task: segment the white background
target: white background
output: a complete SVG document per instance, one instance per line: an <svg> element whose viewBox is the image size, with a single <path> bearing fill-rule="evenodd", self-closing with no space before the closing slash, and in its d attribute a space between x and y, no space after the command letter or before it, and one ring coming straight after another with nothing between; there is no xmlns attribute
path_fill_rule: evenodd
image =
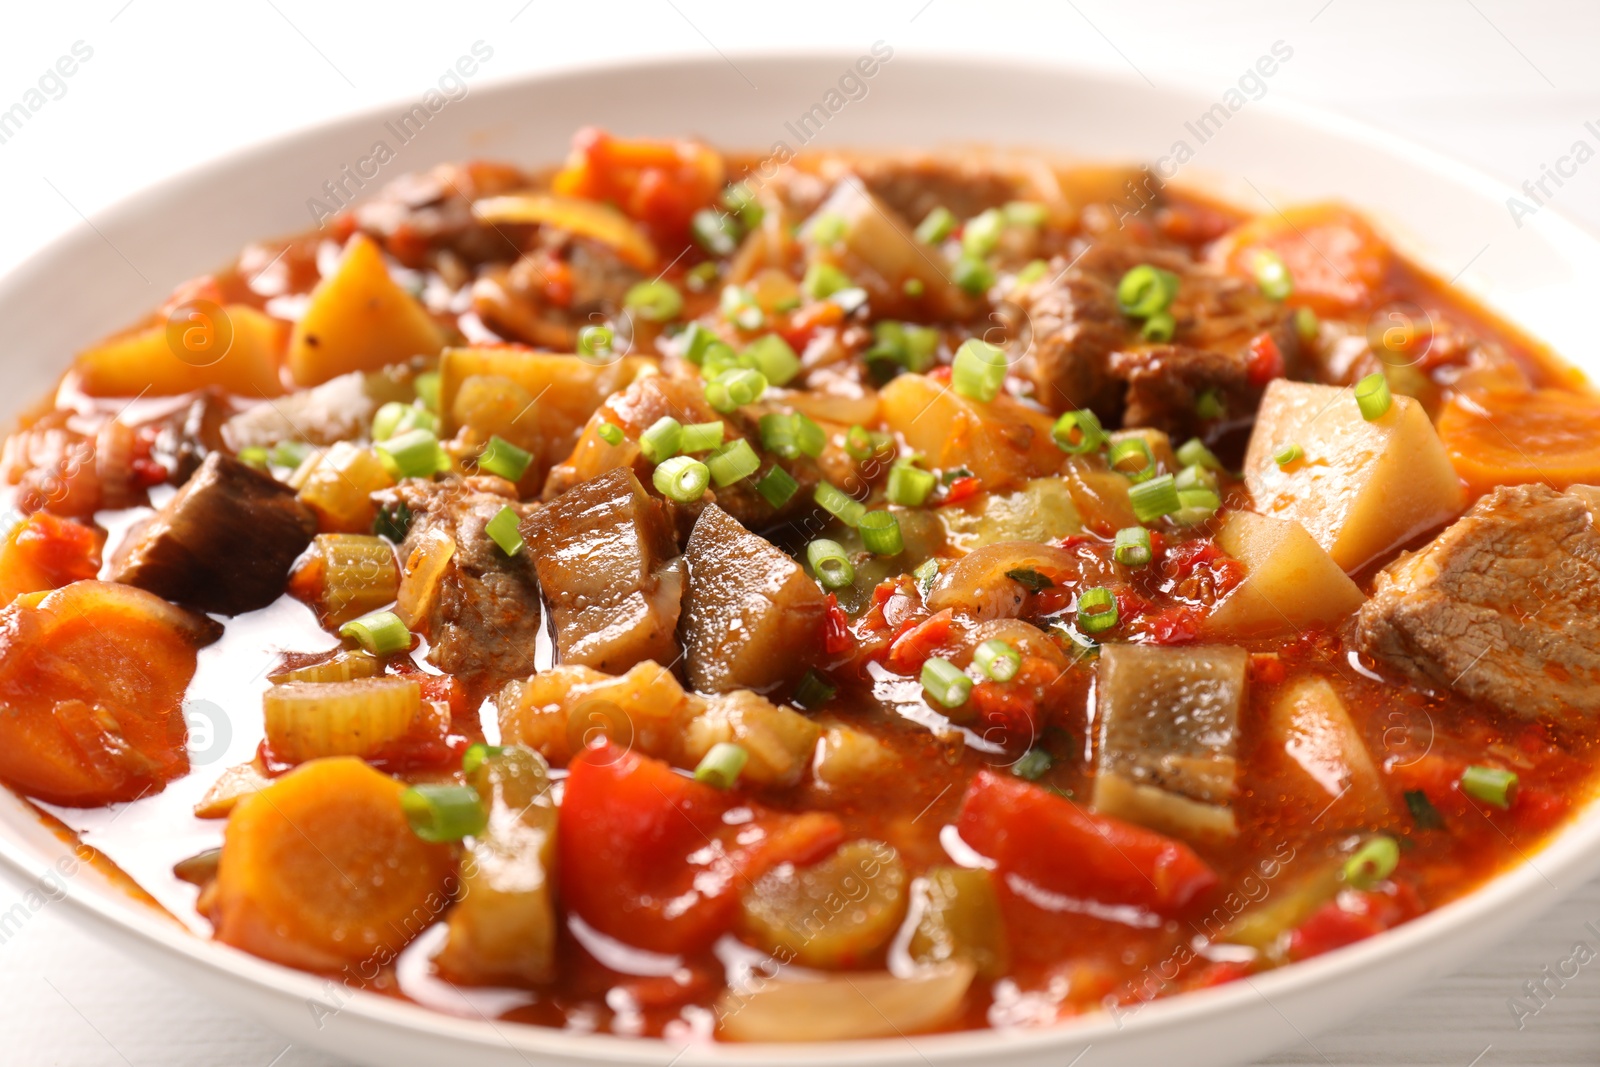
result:
<svg viewBox="0 0 1600 1067"><path fill-rule="evenodd" d="M1271 92L1321 103L1461 157L1515 185L1536 177L1600 116L1600 3L1514 3L1509 0L1297 0L1269 3L1100 2L961 4L957 0L811 1L782 8L762 1L655 0L627 5L552 0L338 5L322 0L96 0L80 3L9 3L0 37L0 111L11 106L79 40L94 53L16 135L0 145L0 273L132 191L235 148L342 113L417 95L476 39L495 50L477 83L602 59L670 53L711 55L797 47L859 48L882 37L900 53L977 53L1049 58L1223 90L1275 39L1288 40L1296 56L1272 82ZM49 906L0 947L0 1064L78 1067L333 1067L337 1062L287 1042L97 945ZM1600 962L1587 966L1518 1030L1506 1001L1570 954L1586 920L1600 921L1600 885L1589 885L1563 907L1465 969L1336 1033L1311 1036L1272 1063L1592 1064L1600 1060ZM1600 232L1600 171L1583 170L1555 195L1554 206ZM20 898L20 888L0 881L0 912Z"/></svg>

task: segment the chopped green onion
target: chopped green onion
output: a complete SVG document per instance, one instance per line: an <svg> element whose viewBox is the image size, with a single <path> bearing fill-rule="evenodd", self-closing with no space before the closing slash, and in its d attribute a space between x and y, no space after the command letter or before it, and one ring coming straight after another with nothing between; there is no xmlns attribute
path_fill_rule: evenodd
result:
<svg viewBox="0 0 1600 1067"><path fill-rule="evenodd" d="M794 416L795 436L795 443L801 453L814 458L819 457L827 444L827 436L820 426L803 413L797 411Z"/></svg>
<svg viewBox="0 0 1600 1067"><path fill-rule="evenodd" d="M269 464L269 457L267 449L261 446L247 446L236 452L236 458L242 462L259 470L265 470Z"/></svg>
<svg viewBox="0 0 1600 1067"><path fill-rule="evenodd" d="M1022 270L1017 273L1015 280L1018 285L1023 286L1030 285L1042 279L1048 271L1048 263L1042 259L1035 259L1028 263Z"/></svg>
<svg viewBox="0 0 1600 1067"><path fill-rule="evenodd" d="M1320 331L1320 325L1317 315L1309 307L1300 307L1295 311L1294 321L1295 327L1301 341L1308 343L1316 339Z"/></svg>
<svg viewBox="0 0 1600 1067"><path fill-rule="evenodd" d="M759 469L760 460L746 439L739 438L716 449L705 461L713 482L719 488L726 487L747 477Z"/></svg>
<svg viewBox="0 0 1600 1067"><path fill-rule="evenodd" d="M1001 390L1008 369L1006 355L1001 348L973 337L963 342L956 354L952 369L952 386L959 395L985 402L993 401Z"/></svg>
<svg viewBox="0 0 1600 1067"><path fill-rule="evenodd" d="M1148 524L1162 517L1178 511L1182 505L1173 475L1167 474L1132 486L1129 493L1130 504L1141 523Z"/></svg>
<svg viewBox="0 0 1600 1067"><path fill-rule="evenodd" d="M416 397L420 400L429 411L435 414L439 413L441 393L441 374L437 371L428 371L417 375L413 381L413 386Z"/></svg>
<svg viewBox="0 0 1600 1067"><path fill-rule="evenodd" d="M939 560L930 558L913 570L912 574L916 582L919 593L925 601L931 592L933 584L937 579L940 573Z"/></svg>
<svg viewBox="0 0 1600 1067"><path fill-rule="evenodd" d="M689 290L696 292L705 292L714 285L719 275L719 264L714 261L705 261L688 270L686 280Z"/></svg>
<svg viewBox="0 0 1600 1067"><path fill-rule="evenodd" d="M951 269L950 280L959 288L970 295L977 296L983 295L995 282L994 270L984 261L963 255L957 259Z"/></svg>
<svg viewBox="0 0 1600 1067"><path fill-rule="evenodd" d="M935 328L884 320L874 325L874 344L861 354L870 363L890 362L915 373L925 372L935 361L941 333Z"/></svg>
<svg viewBox="0 0 1600 1067"><path fill-rule="evenodd" d="M480 470L505 478L509 481L516 482L522 478L532 460L531 453L516 446L496 435L491 437L487 445L478 458L478 466Z"/></svg>
<svg viewBox="0 0 1600 1067"><path fill-rule="evenodd" d="M982 258L993 252L997 246L1006 222L1005 217L999 209L991 208L968 220L963 229L961 244L964 253L975 258Z"/></svg>
<svg viewBox="0 0 1600 1067"><path fill-rule="evenodd" d="M891 468L886 488L886 497L891 504L907 507L918 507L924 503L937 484L936 475L906 464L896 464Z"/></svg>
<svg viewBox="0 0 1600 1067"><path fill-rule="evenodd" d="M700 247L713 256L723 258L730 256L736 251L742 235L742 227L734 217L723 212L707 208L694 213L691 220L691 235Z"/></svg>
<svg viewBox="0 0 1600 1067"><path fill-rule="evenodd" d="M1195 406L1196 415L1201 419L1209 421L1221 418L1226 410L1221 393L1215 389L1207 389L1202 391L1196 399Z"/></svg>
<svg viewBox="0 0 1600 1067"><path fill-rule="evenodd" d="M371 423L370 436L374 442L382 441L391 437L400 429L400 425L411 406L397 401L392 401L379 406Z"/></svg>
<svg viewBox="0 0 1600 1067"><path fill-rule="evenodd" d="M1158 343L1170 342L1174 337L1176 330L1176 320L1169 311L1163 310L1154 313L1146 319L1141 329L1141 337L1146 340Z"/></svg>
<svg viewBox="0 0 1600 1067"><path fill-rule="evenodd" d="M423 784L407 788L400 796L401 808L414 834L422 840L437 844L452 842L481 833L487 825L488 812L476 788L466 785L442 784Z"/></svg>
<svg viewBox="0 0 1600 1067"><path fill-rule="evenodd" d="M775 465L755 483L756 489L773 508L782 508L790 500L798 489L798 482L782 467Z"/></svg>
<svg viewBox="0 0 1600 1067"><path fill-rule="evenodd" d="M758 427L763 448L787 459L796 459L801 453L799 439L798 413L768 413L760 417Z"/></svg>
<svg viewBox="0 0 1600 1067"><path fill-rule="evenodd" d="M624 298L624 307L634 311L646 321L657 323L666 322L675 318L682 312L684 304L682 296L675 287L665 281L656 280L637 283L628 290Z"/></svg>
<svg viewBox="0 0 1600 1067"><path fill-rule="evenodd" d="M603 422L597 431L600 438L608 444L613 446L620 445L624 439L624 434L621 428L611 422Z"/></svg>
<svg viewBox="0 0 1600 1067"><path fill-rule="evenodd" d="M1479 765L1471 765L1466 768L1460 779L1460 788L1469 796L1488 804L1504 809L1509 807L1519 778L1515 773L1503 769Z"/></svg>
<svg viewBox="0 0 1600 1067"><path fill-rule="evenodd" d="M759 225L764 217L764 209L748 186L743 181L729 185L722 194L722 202L728 209L737 213L746 227L752 229Z"/></svg>
<svg viewBox="0 0 1600 1067"><path fill-rule="evenodd" d="M682 425L678 420L670 416L663 416L642 433L639 440L641 452L648 461L659 464L679 453L682 439Z"/></svg>
<svg viewBox="0 0 1600 1067"><path fill-rule="evenodd" d="M1361 379L1355 387L1355 397L1363 418L1368 421L1373 421L1383 416L1391 408L1392 398L1386 376L1381 372L1376 372Z"/></svg>
<svg viewBox="0 0 1600 1067"><path fill-rule="evenodd" d="M1197 438L1191 438L1176 450L1176 459L1185 466L1199 466L1214 471L1220 471L1224 469L1220 460Z"/></svg>
<svg viewBox="0 0 1600 1067"><path fill-rule="evenodd" d="M1146 319L1167 308L1176 294L1179 286L1178 275L1147 264L1141 264L1126 272L1119 282L1116 294L1119 308L1124 314L1134 318Z"/></svg>
<svg viewBox="0 0 1600 1067"><path fill-rule="evenodd" d="M1404 796L1409 812L1419 829L1432 830L1444 828L1444 820L1422 789L1404 791Z"/></svg>
<svg viewBox="0 0 1600 1067"><path fill-rule="evenodd" d="M298 468L316 450L308 442L289 439L276 443L269 454L270 461L275 466L291 468Z"/></svg>
<svg viewBox="0 0 1600 1067"><path fill-rule="evenodd" d="M830 213L817 218L811 223L810 236L813 243L819 246L831 246L843 239L848 229L848 223L842 216Z"/></svg>
<svg viewBox="0 0 1600 1067"><path fill-rule="evenodd" d="M1400 856L1398 843L1391 837L1380 835L1369 839L1348 858L1342 872L1344 880L1356 889L1369 890L1390 876L1398 865Z"/></svg>
<svg viewBox="0 0 1600 1067"><path fill-rule="evenodd" d="M894 556L904 551L904 541L898 518L887 510L869 511L862 516L858 524L858 530L866 548L878 556Z"/></svg>
<svg viewBox="0 0 1600 1067"><path fill-rule="evenodd" d="M1296 442L1289 442L1278 449L1273 456L1274 461L1280 468L1288 465L1304 457L1303 448Z"/></svg>
<svg viewBox="0 0 1600 1067"><path fill-rule="evenodd" d="M1119 529L1116 534L1113 545L1113 557L1118 563L1131 567L1138 567L1146 565L1151 561L1153 551L1149 531L1142 526Z"/></svg>
<svg viewBox="0 0 1600 1067"><path fill-rule="evenodd" d="M1107 436L1096 414L1091 409L1080 409L1063 413L1053 426L1052 437L1059 448L1071 454L1084 454L1096 451L1106 442Z"/></svg>
<svg viewBox="0 0 1600 1067"><path fill-rule="evenodd" d="M816 486L813 496L815 503L850 527L858 526L865 511L865 506L827 481L822 481Z"/></svg>
<svg viewBox="0 0 1600 1067"><path fill-rule="evenodd" d="M729 742L718 742L712 746L693 771L695 780L723 790L731 789L736 783L748 759L747 751L739 745Z"/></svg>
<svg viewBox="0 0 1600 1067"><path fill-rule="evenodd" d="M708 403L714 410L724 414L730 413L759 399L767 388L767 380L760 372L746 369L733 369L722 372L705 386L705 396Z"/></svg>
<svg viewBox="0 0 1600 1067"><path fill-rule="evenodd" d="M852 287L854 283L850 277L836 266L821 262L815 262L809 266L801 282L801 289L814 299L822 300L838 292Z"/></svg>
<svg viewBox="0 0 1600 1067"><path fill-rule="evenodd" d="M1013 201L1005 204L1002 210L1007 224L1032 228L1041 226L1048 220L1048 209L1044 204L1030 201Z"/></svg>
<svg viewBox="0 0 1600 1067"><path fill-rule="evenodd" d="M525 543L518 528L520 519L515 509L508 505L501 509L484 527L484 532L488 534L507 556L515 556Z"/></svg>
<svg viewBox="0 0 1600 1067"><path fill-rule="evenodd" d="M1005 641L998 639L990 639L980 644L975 651L973 661L986 677L999 682L1009 681L1017 675L1021 665L1021 658L1017 650Z"/></svg>
<svg viewBox="0 0 1600 1067"><path fill-rule="evenodd" d="M1218 479L1214 472L1200 465L1187 465L1176 475L1175 486L1181 495L1185 490L1196 489L1203 489L1215 492L1218 488Z"/></svg>
<svg viewBox="0 0 1600 1067"><path fill-rule="evenodd" d="M801 679L796 688L792 701L807 711L814 711L826 704L837 692L837 687L833 686L823 675L814 669L809 669Z"/></svg>
<svg viewBox="0 0 1600 1067"><path fill-rule="evenodd" d="M1035 781L1044 775L1053 765L1053 760L1044 748L1032 748L1014 763L1011 768L1013 774L1028 781Z"/></svg>
<svg viewBox="0 0 1600 1067"><path fill-rule="evenodd" d="M377 443L375 447L380 457L386 460L400 478L415 477L430 477L438 472L441 451L437 440L432 432L421 428L398 434L385 441Z"/></svg>
<svg viewBox="0 0 1600 1067"><path fill-rule="evenodd" d="M1293 292L1293 279L1281 256L1270 250L1260 250L1254 258L1253 269L1259 287L1262 293L1270 299L1280 301L1285 299Z"/></svg>
<svg viewBox="0 0 1600 1067"><path fill-rule="evenodd" d="M791 346L778 334L768 334L746 346L744 354L752 360L755 369L762 373L769 383L780 387L789 383L802 369L801 362Z"/></svg>
<svg viewBox="0 0 1600 1067"><path fill-rule="evenodd" d="M849 428L845 435L844 447L849 456L859 462L867 460L876 452L879 443L877 437L882 435L875 435L862 426L858 424Z"/></svg>
<svg viewBox="0 0 1600 1067"><path fill-rule="evenodd" d="M1111 444L1108 456L1108 463L1113 470L1124 475L1136 483L1145 482L1156 474L1156 462L1147 440L1142 436L1137 435L1121 439ZM1130 461L1137 461L1138 466L1130 466Z"/></svg>
<svg viewBox="0 0 1600 1067"><path fill-rule="evenodd" d="M743 287L732 285L723 287L719 300L719 308L725 318L745 330L756 330L764 324L765 314L752 293Z"/></svg>
<svg viewBox="0 0 1600 1067"><path fill-rule="evenodd" d="M699 322L691 322L678 337L683 358L698 366L703 364L708 349L712 344L720 343L719 339L712 330Z"/></svg>
<svg viewBox="0 0 1600 1067"><path fill-rule="evenodd" d="M344 624L339 631L341 637L353 639L366 650L376 655L385 655L407 649L412 645L412 636L400 618L393 611L383 610L365 615Z"/></svg>
<svg viewBox="0 0 1600 1067"><path fill-rule="evenodd" d="M1054 587L1054 582L1048 577L1029 567L1018 567L1006 571L1007 577L1021 584L1035 594Z"/></svg>
<svg viewBox="0 0 1600 1067"><path fill-rule="evenodd" d="M931 210L917 227L915 233L920 240L931 245L936 245L947 239L954 231L958 223L957 217L943 206L937 206Z"/></svg>
<svg viewBox="0 0 1600 1067"><path fill-rule="evenodd" d="M689 503L699 500L709 484L710 472L705 464L686 456L675 456L664 461L656 467L652 477L653 484L663 495L679 503Z"/></svg>
<svg viewBox="0 0 1600 1067"><path fill-rule="evenodd" d="M906 296L914 299L923 295L925 288L923 281L919 278L912 277L905 280L902 285L902 291Z"/></svg>
<svg viewBox="0 0 1600 1067"><path fill-rule="evenodd" d="M505 750L503 746L474 743L463 752L462 769L464 774L471 775L489 759L500 756Z"/></svg>
<svg viewBox="0 0 1600 1067"><path fill-rule="evenodd" d="M707 451L722 445L725 431L724 423L719 420L712 422L693 424L682 426L677 448L680 453L691 453Z"/></svg>
<svg viewBox="0 0 1600 1067"><path fill-rule="evenodd" d="M1171 514L1172 519L1181 525L1193 525L1211 518L1221 506L1220 495L1211 489L1201 487L1176 490L1180 507Z"/></svg>
<svg viewBox="0 0 1600 1067"><path fill-rule="evenodd" d="M1118 622L1118 609L1114 594L1106 587L1095 587L1084 591L1079 595L1076 610L1076 620L1079 628L1089 635L1102 633L1116 626Z"/></svg>
<svg viewBox="0 0 1600 1067"><path fill-rule="evenodd" d="M854 579L854 567L848 555L838 542L820 538L811 542L806 549L807 559L818 581L827 589L839 589L850 585Z"/></svg>
<svg viewBox="0 0 1600 1067"><path fill-rule="evenodd" d="M591 325L579 329L577 343L577 355L581 358L592 361L609 359L614 353L615 333L609 326Z"/></svg>
<svg viewBox="0 0 1600 1067"><path fill-rule="evenodd" d="M967 702L973 687L972 679L948 660L940 657L932 657L925 662L921 672L921 680L924 690L939 704L948 709L958 708Z"/></svg>
<svg viewBox="0 0 1600 1067"><path fill-rule="evenodd" d="M727 370L754 369L754 361L744 354L736 351L730 346L720 341L714 341L705 347L700 366L703 378L709 382Z"/></svg>

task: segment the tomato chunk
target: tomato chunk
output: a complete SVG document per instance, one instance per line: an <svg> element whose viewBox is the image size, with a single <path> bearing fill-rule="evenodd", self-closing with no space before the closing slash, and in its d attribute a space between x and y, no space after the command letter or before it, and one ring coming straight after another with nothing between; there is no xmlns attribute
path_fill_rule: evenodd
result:
<svg viewBox="0 0 1600 1067"><path fill-rule="evenodd" d="M703 951L732 926L741 888L780 863L808 864L830 853L843 839L842 825L832 814L777 814L744 801L737 792L724 792L677 774L670 766L607 742L585 752L571 763L559 816L560 889L569 908L597 931L639 948L672 955Z"/></svg>
<svg viewBox="0 0 1600 1067"><path fill-rule="evenodd" d="M996 873L1015 891L1036 903L1055 897L1066 898L1067 908L1078 903L1137 907L1167 917L1180 915L1218 883L1215 873L1186 844L1152 831L1090 812L1040 786L984 770L975 777L963 801L957 825L964 842L996 863Z"/></svg>

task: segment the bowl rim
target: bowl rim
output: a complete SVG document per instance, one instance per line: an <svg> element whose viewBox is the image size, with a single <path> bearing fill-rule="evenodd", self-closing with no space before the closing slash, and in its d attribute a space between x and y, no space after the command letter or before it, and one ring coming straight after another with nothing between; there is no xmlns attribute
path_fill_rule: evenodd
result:
<svg viewBox="0 0 1600 1067"><path fill-rule="evenodd" d="M1244 1008L1255 1001L1306 992L1358 971L1375 970L1516 905L1526 921L1600 870L1600 806L1592 795L1534 852L1463 895L1389 931L1323 955L1218 986L1140 1002L1126 1023L1101 1010L1040 1027L983 1029L861 1040L802 1043L747 1043L627 1037L461 1016L362 990L351 991L338 1009L368 1022L473 1046L539 1052L581 1060L658 1066L665 1055L686 1067L758 1058L771 1063L809 1063L831 1058L884 1065L954 1063L978 1054L1043 1052L1091 1045L1120 1032L1154 1035ZM228 979L241 979L261 991L312 1003L325 994L331 979L275 964L201 936L133 898L68 880L62 899L77 917ZM716 57L688 53L564 63L540 70L486 78L471 91L482 96L538 92L575 77L625 72L633 76L690 72L733 62L773 65L850 64L856 52L831 48L773 47L737 49ZM1328 110L1281 89L1250 106L1380 151L1407 157L1417 168L1488 199L1503 201L1517 190L1475 167L1385 128ZM212 184L217 178L318 136L383 120L400 100L387 101L270 136L197 163L117 199L94 215L107 225L138 216L173 190ZM1073 77L1137 89L1142 82L1111 68L1034 57L1019 59L969 55L944 46L895 55L897 69L916 67L1004 76L1006 72ZM74 225L34 250L0 277L0 307L8 302L27 275L60 268L84 238ZM1596 236L1555 205L1545 205L1528 226L1598 248ZM0 863L25 886L36 881L35 868L42 855L20 841L0 834ZM1192 78L1160 77L1150 87L1205 99L1214 94ZM1537 339L1537 324L1511 323ZM1477 296L1467 275L1454 283ZM23 811L33 811L27 799L13 793ZM1553 879L1558 875L1569 879L1564 890Z"/></svg>

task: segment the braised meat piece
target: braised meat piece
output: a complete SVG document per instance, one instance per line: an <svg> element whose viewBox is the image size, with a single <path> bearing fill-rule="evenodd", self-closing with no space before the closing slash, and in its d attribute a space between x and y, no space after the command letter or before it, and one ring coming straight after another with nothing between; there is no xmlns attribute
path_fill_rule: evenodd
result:
<svg viewBox="0 0 1600 1067"><path fill-rule="evenodd" d="M1423 685L1450 690L1528 718L1566 719L1591 718L1600 710L1600 538L1595 522L1600 490L1580 486L1563 493L1535 484L1496 488L1422 550L1402 556L1377 574L1374 594L1357 616L1356 642L1361 651Z"/></svg>
<svg viewBox="0 0 1600 1067"><path fill-rule="evenodd" d="M1138 262L1117 248L1093 246L1072 265L1065 259L1054 260L1041 280L1014 293L1012 299L1026 315L1031 333L1032 376L1040 399L1053 411L1092 409L1111 425L1121 415L1124 384L1111 373L1110 357L1130 335L1128 325L1118 308L1115 289L1122 272Z"/></svg>
<svg viewBox="0 0 1600 1067"><path fill-rule="evenodd" d="M740 688L766 690L799 677L820 653L828 601L796 562L762 537L751 533L715 504L707 506L696 522L685 551L689 567L689 583L681 626L689 683L702 692L725 692Z"/></svg>
<svg viewBox="0 0 1600 1067"><path fill-rule="evenodd" d="M379 241L387 253L411 268L422 268L439 250L447 250L469 263L513 259L521 251L501 230L472 216L472 201L523 188L528 180L515 166L486 162L460 164L442 164L424 172L401 176L356 208L356 220L361 229Z"/></svg>
<svg viewBox="0 0 1600 1067"><path fill-rule="evenodd" d="M316 518L291 488L225 453L212 452L168 504L128 539L114 561L111 578L202 611L233 615L265 607L284 592L291 565L317 532Z"/></svg>
<svg viewBox="0 0 1600 1067"><path fill-rule="evenodd" d="M675 635L682 602L683 568L670 518L660 501L649 496L629 468L617 468L568 490L526 521L522 529L534 559L542 592L550 609L559 660L619 675L643 659L671 665L678 657Z"/></svg>
<svg viewBox="0 0 1600 1067"><path fill-rule="evenodd" d="M414 513L411 526L398 552L403 565L430 540L449 538L454 547L431 595L420 598L426 613L412 627L431 642L427 660L444 672L459 677L476 691L533 673L541 618L540 601L531 553L525 550L508 557L485 530L485 525L509 504L525 519L536 505L517 504L511 484L491 477L439 483L408 479L391 493Z"/></svg>
<svg viewBox="0 0 1600 1067"><path fill-rule="evenodd" d="M959 218L966 219L1025 196L1027 191L1016 176L1002 171L989 161L964 161L932 157L894 158L860 160L854 169L868 189L886 205L914 226L937 207L944 207Z"/></svg>

